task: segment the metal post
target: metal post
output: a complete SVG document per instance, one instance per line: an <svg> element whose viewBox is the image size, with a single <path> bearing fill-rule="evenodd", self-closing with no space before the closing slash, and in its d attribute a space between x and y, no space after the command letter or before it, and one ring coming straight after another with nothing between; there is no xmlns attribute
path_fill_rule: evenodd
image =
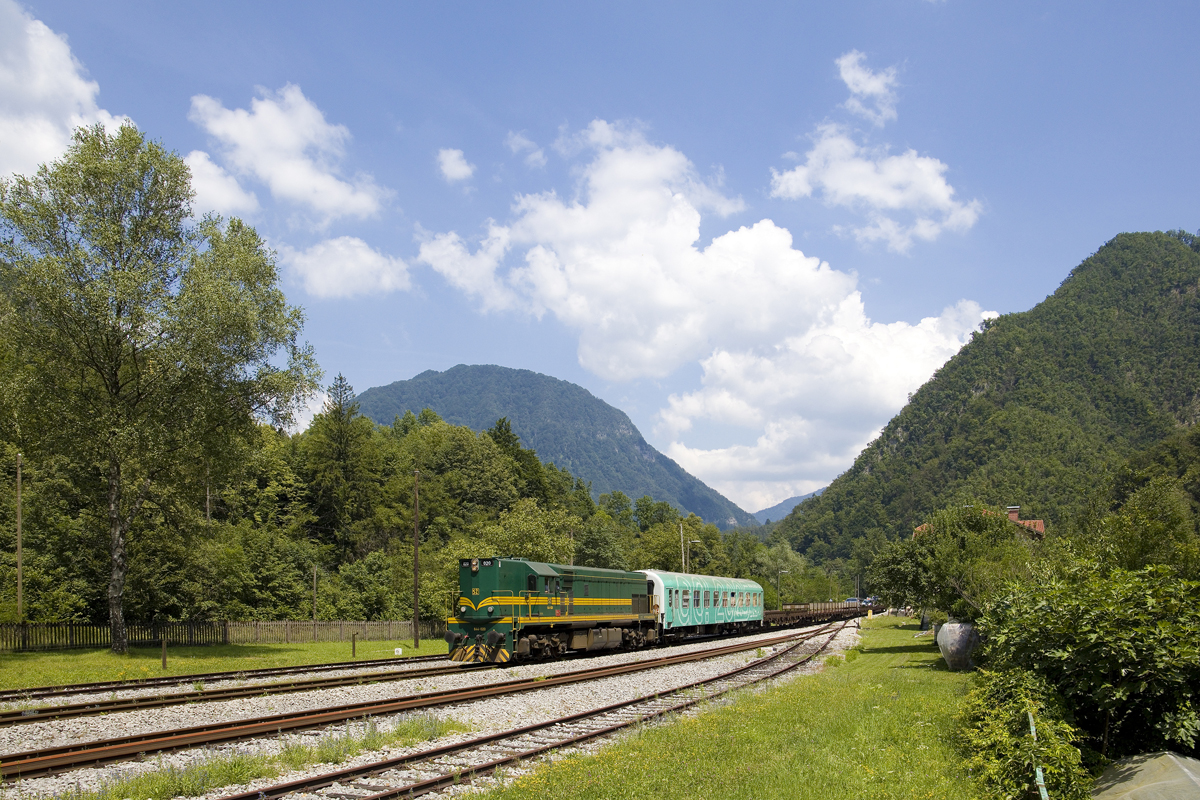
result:
<svg viewBox="0 0 1200 800"><path fill-rule="evenodd" d="M165 672L167 668L167 633L165 629L160 629L161 653L161 658L162 668Z"/></svg>
<svg viewBox="0 0 1200 800"><path fill-rule="evenodd" d="M356 647L357 631L352 633L352 660L356 660Z"/></svg>
<svg viewBox="0 0 1200 800"><path fill-rule="evenodd" d="M16 549L17 571L17 601L18 621L24 622L23 597L23 565L22 542L22 461L21 454L17 452L16 465L17 469L16 474Z"/></svg>
<svg viewBox="0 0 1200 800"><path fill-rule="evenodd" d="M781 577L782 574L789 574L790 570L777 570L777 594L779 610L783 610L782 609Z"/></svg>
<svg viewBox="0 0 1200 800"><path fill-rule="evenodd" d="M687 565L687 558L684 543L683 523L681 521L680 524L681 559L682 573L687 574L688 570Z"/></svg>
<svg viewBox="0 0 1200 800"><path fill-rule="evenodd" d="M317 621L317 567L314 563L313 572L313 589L312 612L314 627L314 643L316 639L315 624Z"/></svg>
<svg viewBox="0 0 1200 800"><path fill-rule="evenodd" d="M419 470L415 470L414 493L413 559L414 600L413 617L413 632L414 650L419 648L420 643L419 624Z"/></svg>

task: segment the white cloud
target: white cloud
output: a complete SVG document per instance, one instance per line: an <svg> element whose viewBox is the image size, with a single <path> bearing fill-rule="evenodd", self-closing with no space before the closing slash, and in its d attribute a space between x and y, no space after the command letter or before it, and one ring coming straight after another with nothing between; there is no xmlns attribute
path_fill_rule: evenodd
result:
<svg viewBox="0 0 1200 800"><path fill-rule="evenodd" d="M816 320L804 331L786 337L772 347L741 350L717 350L702 362L702 389L669 398L668 406L660 412L661 430L676 436L667 454L727 495L742 499L747 508L763 508L788 497L814 490L842 471L904 404L909 394L921 385L966 342L982 320L995 315L966 300L914 325L901 322L886 324L870 321L856 290ZM755 444L707 450L688 448L677 437L702 419L762 430Z"/></svg>
<svg viewBox="0 0 1200 800"><path fill-rule="evenodd" d="M242 188L236 179L211 160L205 151L192 151L183 159L191 171L192 187L196 194L193 206L198 216L211 211L215 211L223 215L247 215L258 211L260 206L256 195Z"/></svg>
<svg viewBox="0 0 1200 800"><path fill-rule="evenodd" d="M377 294L410 289L411 283L407 266L403 260L380 253L359 238L343 236L323 241L303 251L297 251L285 245L279 248L281 260L290 267L301 281L307 294L321 298L346 298L368 294Z"/></svg>
<svg viewBox="0 0 1200 800"><path fill-rule="evenodd" d="M323 224L342 217L366 218L376 215L389 192L376 185L371 175L359 174L349 181L341 176L338 166L344 157L350 133L346 126L328 123L317 105L304 96L299 86L288 84L275 94L260 89L260 96L251 101L250 109L226 109L219 100L203 95L193 96L189 119L199 125L222 146L222 161L235 173L256 178L267 186L273 196L315 212Z"/></svg>
<svg viewBox="0 0 1200 800"><path fill-rule="evenodd" d="M521 134L510 132L506 138L505 143L514 155L524 152L528 152L524 160L527 165L533 167L542 167L546 165L547 159L542 148L538 147L536 143Z"/></svg>
<svg viewBox="0 0 1200 800"><path fill-rule="evenodd" d="M612 381L666 376L687 363L699 363L704 376L700 390L672 397L662 412L660 431L676 441L667 451L687 468L748 507L762 507L817 487L848 466L858 451L931 373L956 351L982 317L979 307L967 301L919 324L873 322L866 316L855 278L795 249L790 232L765 219L699 244L702 212L724 213L742 204L699 178L693 165L675 148L649 143L639 131L598 121L580 134L560 139L564 152L581 146L589 156L575 200L567 201L552 192L517 197L509 224L488 223L486 234L474 249L456 232L424 237L418 258L490 310L509 309L539 316L549 314L579 334L578 359L590 371ZM687 431L704 419L760 432L757 445L706 450L686 446Z"/></svg>
<svg viewBox="0 0 1200 800"><path fill-rule="evenodd" d="M87 71L72 53L65 36L53 33L45 24L31 16L12 0L0 0L0 177L16 174L32 175L39 165L60 157L70 145L72 132L75 127L99 123L114 131L123 121L97 105L99 85L85 77Z"/></svg>
<svg viewBox="0 0 1200 800"><path fill-rule="evenodd" d="M450 183L468 179L472 176L475 170L475 165L468 163L462 150L456 149L440 149L437 158L439 168L446 181Z"/></svg>
<svg viewBox="0 0 1200 800"><path fill-rule="evenodd" d="M846 109L867 119L879 127L897 118L895 88L897 82L895 66L875 73L864 65L865 54L855 50L842 55L836 61L841 77L853 95L843 104Z"/></svg>
<svg viewBox="0 0 1200 800"><path fill-rule="evenodd" d="M935 158L920 155L913 149L891 156L886 148L868 149L855 142L844 128L834 124L824 124L817 129L813 148L806 155L805 163L784 172L772 171L772 196L788 199L797 199L819 193L827 204L866 211L870 224L853 229L855 236L862 242L883 240L894 251L907 253L914 240L933 241L945 230L964 231L976 224L982 205L976 200L964 202L955 199L955 190L944 177L949 166ZM899 221L890 214L903 213L908 221Z"/></svg>

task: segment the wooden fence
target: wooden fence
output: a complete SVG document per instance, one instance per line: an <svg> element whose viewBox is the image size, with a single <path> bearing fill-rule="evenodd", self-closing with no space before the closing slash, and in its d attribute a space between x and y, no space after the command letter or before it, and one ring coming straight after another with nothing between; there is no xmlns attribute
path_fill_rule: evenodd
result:
<svg viewBox="0 0 1200 800"><path fill-rule="evenodd" d="M395 641L412 639L411 621L204 621L148 624L129 624L127 628L130 647L158 646L164 637L168 646L235 644L279 644L325 642L348 642L356 632L358 641ZM66 623L2 623L0 627L0 652L97 648L111 647L110 627L104 625ZM421 638L440 639L446 629L443 622L421 622Z"/></svg>

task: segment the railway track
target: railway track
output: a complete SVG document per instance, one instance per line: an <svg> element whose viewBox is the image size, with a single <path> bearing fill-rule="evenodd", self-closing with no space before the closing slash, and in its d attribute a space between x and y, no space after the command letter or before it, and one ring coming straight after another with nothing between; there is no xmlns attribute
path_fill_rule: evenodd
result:
<svg viewBox="0 0 1200 800"><path fill-rule="evenodd" d="M157 732L4 755L0 759L0 775L4 778L32 778L55 774L77 768L111 763L151 754L275 735L287 732L311 729L362 718L435 707L577 683L727 655L751 649L772 646L807 634L793 632L771 638L733 644L698 652L673 655L646 661L579 670L553 675L517 679L461 689L433 691L389 700L364 702L278 715Z"/></svg>
<svg viewBox="0 0 1200 800"><path fill-rule="evenodd" d="M848 624L850 620L828 624L780 652L705 681L541 723L485 736L463 742L229 796L222 800L281 800L291 795L331 789L322 796L347 800L377 800L420 796L465 783L551 752L617 733L632 726L680 712L734 691L782 676L819 656ZM836 629L815 649L804 646L836 625Z"/></svg>
<svg viewBox="0 0 1200 800"><path fill-rule="evenodd" d="M203 681L248 680L287 675L315 673L351 669L359 669L400 664L412 664L446 660L446 655L426 656L364 660L250 670L203 673L155 678L146 678L10 690L0 692L0 703L24 702L46 698L160 687L193 684Z"/></svg>
<svg viewBox="0 0 1200 800"><path fill-rule="evenodd" d="M454 664L445 666L400 670L291 681L285 681L146 696L86 702L76 704L0 711L0 725L17 725L179 705L198 702L210 702L369 684L495 669L493 664ZM445 657L438 658L445 663Z"/></svg>

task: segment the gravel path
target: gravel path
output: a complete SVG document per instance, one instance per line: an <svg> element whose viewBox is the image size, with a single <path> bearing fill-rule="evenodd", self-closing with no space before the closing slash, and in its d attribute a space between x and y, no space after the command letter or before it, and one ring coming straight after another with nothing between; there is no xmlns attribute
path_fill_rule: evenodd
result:
<svg viewBox="0 0 1200 800"><path fill-rule="evenodd" d="M0 753L11 753L146 732L354 703L397 698L427 691L489 684L518 678L557 674L589 668L651 660L665 654L661 649L515 667L508 669L320 690L261 698L251 698L138 711L57 722L36 723L0 730ZM510 698L492 698L423 712L469 724L472 732L437 739L438 746L469 739L484 733L528 725L708 679L757 658L754 649L724 657L590 682L584 686L564 686L523 693L517 703ZM54 796L70 790L96 788L100 784L148 770L183 767L216 753L276 753L291 740L316 741L322 733L310 732L156 756L145 762L130 762L10 784L0 791L0 798ZM238 788L231 786L207 796L215 798L331 770L329 765L314 765L304 770ZM389 748L383 752L364 753L341 764L338 768L403 754L407 749ZM830 647L830 652L850 647L858 640L853 622ZM374 718L373 723L383 730L389 730L410 713ZM711 643L700 642L669 648L670 653L696 652L712 647ZM775 631L731 640L751 642L779 635ZM791 673L798 676L819 668L814 664ZM425 750L433 745L427 742L409 750ZM353 734L362 724L352 724L349 729Z"/></svg>

